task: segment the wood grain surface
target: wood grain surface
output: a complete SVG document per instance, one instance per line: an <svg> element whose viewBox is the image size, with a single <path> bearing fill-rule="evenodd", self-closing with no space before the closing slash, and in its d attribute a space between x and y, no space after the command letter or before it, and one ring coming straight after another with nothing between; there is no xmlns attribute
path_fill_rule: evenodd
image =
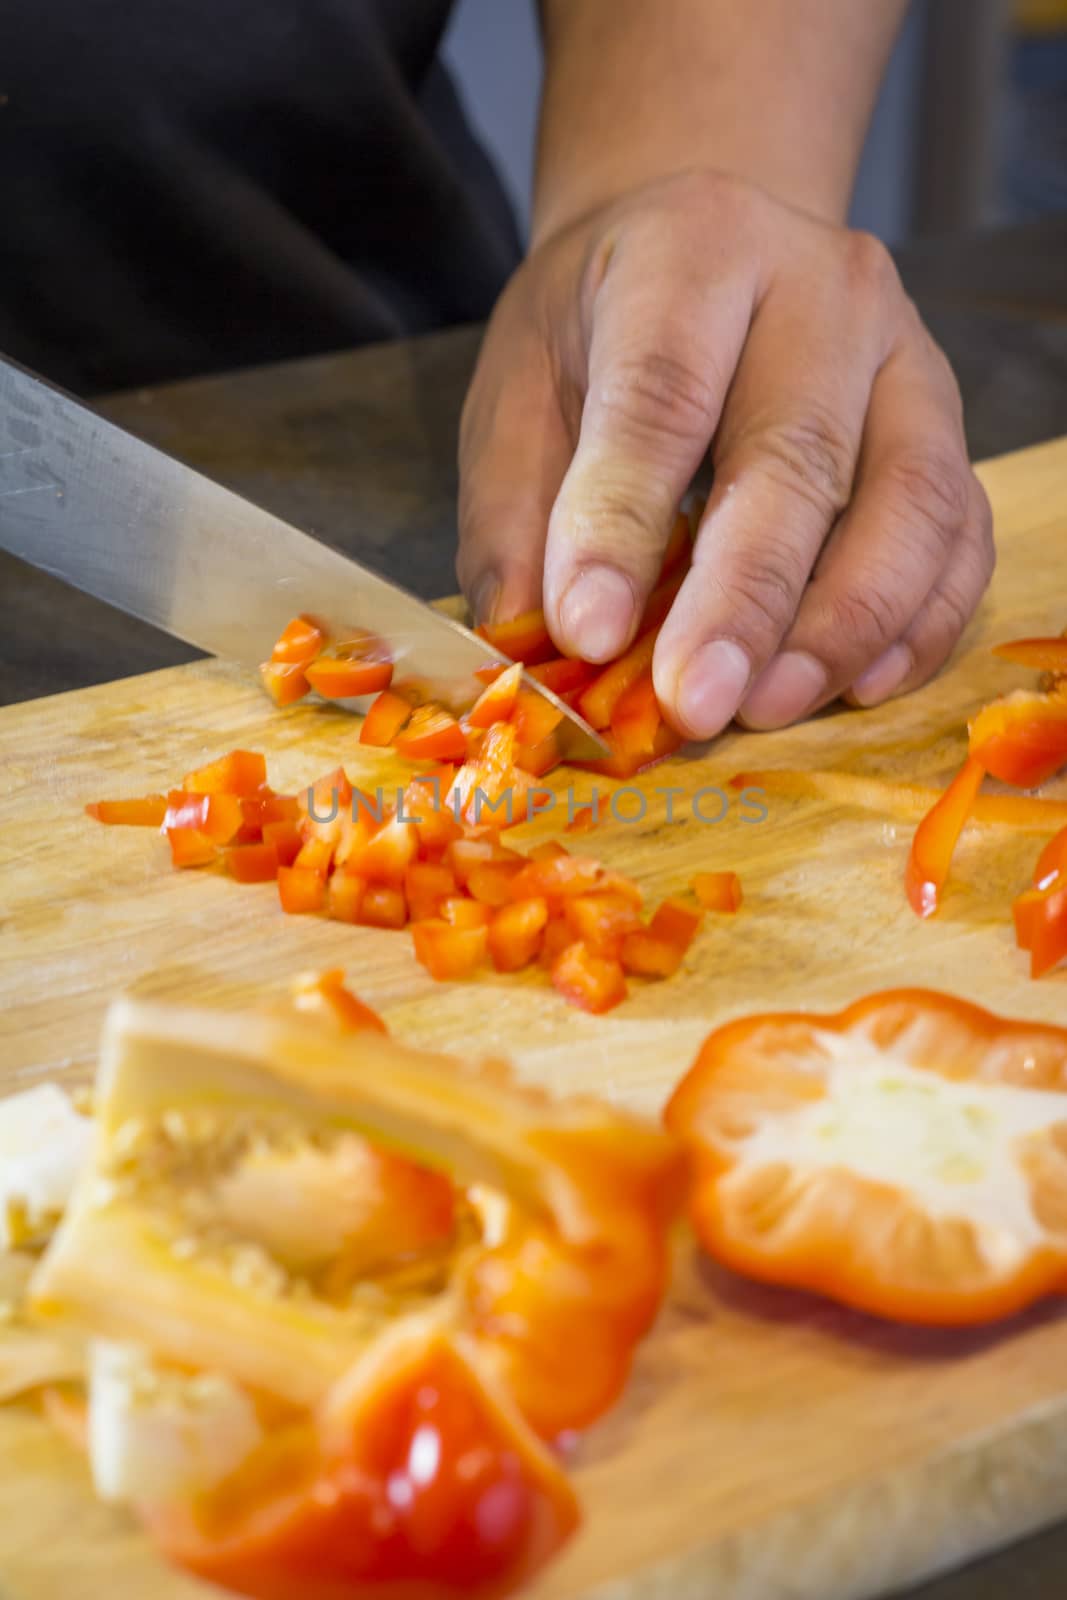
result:
<svg viewBox="0 0 1067 1600"><path fill-rule="evenodd" d="M239 744L267 751L271 782L293 790L341 760L360 783L394 785L406 768L359 746L353 719L320 706L276 714L241 672L207 661L0 710L0 1082L11 1087L41 1077L88 1078L103 1008L117 990L255 1001L304 968L339 963L402 1037L444 1048L508 1052L526 1074L553 1087L590 1089L654 1113L712 1025L753 1008L840 1005L875 988L916 983L939 986L1010 1013L1067 1021L1067 974L1031 985L1010 931L1009 900L1025 881L1040 841L996 827L968 831L942 915L924 926L909 913L900 887L910 828L898 818L769 797L767 819L754 824L735 806L715 825L693 818L693 797L743 768L810 766L938 782L959 763L966 718L983 700L1029 679L988 655L993 641L1067 626L1067 441L987 464L981 471L996 508L1001 561L992 591L949 670L919 695L872 712L831 711L805 727L772 736L735 733L639 778L647 815L590 836L589 849L636 876L651 896L682 888L696 869L738 869L747 898L737 918L710 918L681 974L667 985L639 987L609 1018L589 1019L567 1008L536 974L435 986L415 962L408 937L281 915L273 886L241 888L212 873L171 873L159 840L142 830L103 829L83 816L85 801L165 788L190 767ZM569 1550L530 1592L543 1600L697 1600L868 1600L1067 1515L1067 1321L1055 1305L990 1334L942 1336L890 1329L797 1296L750 1288L698 1262L683 1239L672 1300L640 1357L628 1398L583 1443L575 1472L588 1520ZM0 1595L4 1600L191 1599L205 1588L164 1572L125 1519L93 1504L79 1461L32 1416L0 1414ZM560 811L516 836L541 837L565 814ZM596 780L574 775L574 792L585 800Z"/></svg>

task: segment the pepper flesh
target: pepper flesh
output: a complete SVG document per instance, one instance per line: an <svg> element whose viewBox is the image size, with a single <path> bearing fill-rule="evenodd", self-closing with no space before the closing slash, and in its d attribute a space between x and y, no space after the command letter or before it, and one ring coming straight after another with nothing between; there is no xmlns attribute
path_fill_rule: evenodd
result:
<svg viewBox="0 0 1067 1600"><path fill-rule="evenodd" d="M1011 1315L1047 1294L1067 1291L1067 1163L1067 1029L1004 1020L955 998L919 989L873 995L833 1016L794 1013L743 1018L712 1033L668 1105L665 1122L685 1141L695 1165L690 1208L695 1229L709 1254L746 1276L819 1293L892 1320L943 1325L983 1323Z"/></svg>
<svg viewBox="0 0 1067 1600"><path fill-rule="evenodd" d="M362 1025L304 1015L332 1005L340 974L302 983L293 1010L238 1014L119 1001L108 1018L99 1081L95 1157L33 1281L35 1315L72 1318L98 1338L138 1341L156 1360L214 1373L271 1401L267 1441L216 1488L139 1510L162 1547L179 1563L260 1600L362 1593L361 1585L400 1579L418 1595L499 1591L548 1557L576 1523L574 1501L556 1465L537 1442L588 1423L614 1401L664 1293L668 1267L667 1228L680 1200L682 1168L679 1149L661 1132L588 1099L556 1103L513 1084L500 1064L459 1064L407 1048ZM273 1267L293 1193L285 1160L331 1149L340 1138L364 1141L377 1186L369 1209L349 1194L347 1236L296 1295L290 1277L225 1271L226 1228ZM258 1187L238 1210L224 1198L277 1147L277 1197ZM338 1298L337 1264L356 1264L375 1295ZM406 1290L389 1275L401 1266L410 1276L413 1247L433 1275ZM414 1494L391 1497L391 1486L411 1468Z"/></svg>

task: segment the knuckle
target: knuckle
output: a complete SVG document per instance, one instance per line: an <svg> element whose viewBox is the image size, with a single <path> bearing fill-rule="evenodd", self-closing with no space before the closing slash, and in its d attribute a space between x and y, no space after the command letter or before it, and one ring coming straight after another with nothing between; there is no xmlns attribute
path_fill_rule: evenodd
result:
<svg viewBox="0 0 1067 1600"><path fill-rule="evenodd" d="M686 359L661 351L652 351L626 356L616 361L602 379L596 399L604 420L618 432L646 439L691 441L699 437L703 442L710 434L715 409L713 380Z"/></svg>
<svg viewBox="0 0 1067 1600"><path fill-rule="evenodd" d="M782 637L794 617L806 577L797 564L790 561L785 548L773 551L745 553L736 552L729 572L721 576L717 573L714 580L720 591L724 613L736 617L738 633L756 637L768 649Z"/></svg>
<svg viewBox="0 0 1067 1600"><path fill-rule="evenodd" d="M763 469L789 491L801 496L829 521L837 517L847 505L851 497L855 468L854 452L846 431L832 413L813 407L806 415L765 428L756 442Z"/></svg>
<svg viewBox="0 0 1067 1600"><path fill-rule="evenodd" d="M864 586L851 586L838 595L830 597L826 604L825 641L824 654L835 659L843 657L850 659L871 649L886 647L898 637L902 620L898 604L888 589L878 583Z"/></svg>
<svg viewBox="0 0 1067 1600"><path fill-rule="evenodd" d="M567 542L575 559L586 561L607 560L639 576L654 575L664 540L663 532L670 510L669 504L622 483L602 484L578 506L566 507L566 519L569 530Z"/></svg>
<svg viewBox="0 0 1067 1600"><path fill-rule="evenodd" d="M927 444L898 454L886 467L886 502L888 507L906 523L916 526L946 552L966 524L971 506L970 471L962 454L956 449Z"/></svg>
<svg viewBox="0 0 1067 1600"><path fill-rule="evenodd" d="M847 235L845 250L845 269L850 287L858 294L876 299L901 293L899 276L891 255L884 243L873 234L857 229Z"/></svg>

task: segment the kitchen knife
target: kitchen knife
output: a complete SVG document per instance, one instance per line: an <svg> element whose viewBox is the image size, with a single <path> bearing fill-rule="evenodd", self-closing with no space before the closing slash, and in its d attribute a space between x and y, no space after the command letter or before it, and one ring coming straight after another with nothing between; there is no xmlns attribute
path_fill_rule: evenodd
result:
<svg viewBox="0 0 1067 1600"><path fill-rule="evenodd" d="M361 565L135 437L17 365L0 359L0 548L201 649L255 668L265 658L285 624L298 613L311 614L334 638L366 632L383 641L394 661L394 682L458 709L471 704L483 686L474 673L503 657L473 633ZM559 730L561 753L570 760L597 759L608 753L602 739L568 707L527 675L526 682L565 714Z"/></svg>

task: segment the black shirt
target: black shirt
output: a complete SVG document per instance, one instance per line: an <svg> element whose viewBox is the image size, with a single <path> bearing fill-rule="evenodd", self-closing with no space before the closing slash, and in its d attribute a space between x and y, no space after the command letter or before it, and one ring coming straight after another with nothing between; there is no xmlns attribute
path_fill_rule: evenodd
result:
<svg viewBox="0 0 1067 1600"><path fill-rule="evenodd" d="M0 10L0 349L73 390L90 393L403 335L485 316L520 254L515 224L497 179L469 129L437 53L451 0L9 0Z"/></svg>

